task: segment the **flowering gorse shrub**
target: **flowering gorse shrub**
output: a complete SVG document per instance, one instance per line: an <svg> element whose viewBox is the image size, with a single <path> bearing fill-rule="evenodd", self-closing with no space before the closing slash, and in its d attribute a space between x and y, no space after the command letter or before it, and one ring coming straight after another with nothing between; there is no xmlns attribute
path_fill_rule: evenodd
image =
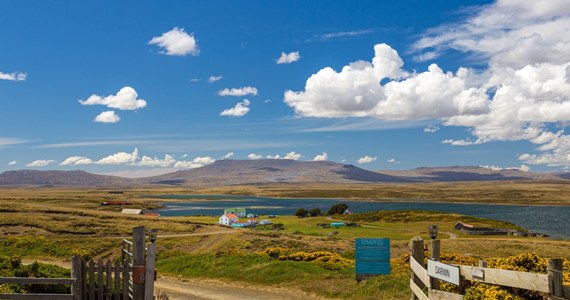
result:
<svg viewBox="0 0 570 300"><path fill-rule="evenodd" d="M303 252L291 252L288 249L279 247L272 247L260 252L255 252L258 254L266 254L273 258L281 260L301 261L308 262L326 263L330 267L334 266L339 267L349 267L354 265L354 260L348 259L343 257L339 254L331 252L325 251Z"/></svg>

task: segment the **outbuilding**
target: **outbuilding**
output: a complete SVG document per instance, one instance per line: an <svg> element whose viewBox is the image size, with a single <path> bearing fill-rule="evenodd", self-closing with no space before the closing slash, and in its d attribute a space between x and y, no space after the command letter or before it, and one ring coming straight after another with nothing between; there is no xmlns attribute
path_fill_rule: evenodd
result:
<svg viewBox="0 0 570 300"><path fill-rule="evenodd" d="M246 217L247 213L245 208L227 208L224 210L224 214L234 214L238 217Z"/></svg>
<svg viewBox="0 0 570 300"><path fill-rule="evenodd" d="M142 215L142 209L122 209L121 213L125 214L138 215Z"/></svg>

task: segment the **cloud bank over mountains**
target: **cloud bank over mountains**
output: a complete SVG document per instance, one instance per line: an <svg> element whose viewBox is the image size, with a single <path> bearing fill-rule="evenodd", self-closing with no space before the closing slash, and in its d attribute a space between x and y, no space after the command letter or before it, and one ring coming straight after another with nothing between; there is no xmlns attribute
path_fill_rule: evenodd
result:
<svg viewBox="0 0 570 300"><path fill-rule="evenodd" d="M339 71L326 67L309 77L303 91L285 91L284 102L292 108L298 116L325 118L370 117L382 120L408 120L437 119L445 126L459 126L469 128L470 136L458 140L446 139L443 143L459 146L464 146L499 141L527 141L535 145L538 153L533 154L525 153L518 156L519 160L531 164L543 164L553 166L570 165L570 136L564 132L570 121L570 39L567 33L570 28L570 1L525 1L503 0L486 6L473 8L466 21L456 24L447 24L430 30L414 44L413 49L417 54L416 60L432 60L451 50L483 59L487 67L482 70L462 67L455 71L445 71L434 62L424 71L412 71L404 69L404 62L396 50L386 44L374 45L374 56L371 61L356 61L348 64ZM437 131L436 125L425 132Z"/></svg>

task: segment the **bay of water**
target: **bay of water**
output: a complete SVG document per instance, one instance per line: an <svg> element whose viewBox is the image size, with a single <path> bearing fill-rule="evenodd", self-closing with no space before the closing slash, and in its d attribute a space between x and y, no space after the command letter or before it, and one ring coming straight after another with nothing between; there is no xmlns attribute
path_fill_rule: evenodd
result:
<svg viewBox="0 0 570 300"><path fill-rule="evenodd" d="M278 198L242 196L169 195L165 195L158 198L188 200L183 202L163 203L166 208L157 211L163 216L181 216L206 215L221 216L225 208L246 208L248 212L260 215L292 215L300 208L310 209L319 208L325 213L333 204L346 203L353 212L366 212L388 210L426 210L448 212L510 222L525 228L532 232L547 234L553 238L570 239L570 226L568 222L570 215L570 206L536 206L469 204L434 202L419 202L413 200L397 202L357 201L334 199L306 198Z"/></svg>

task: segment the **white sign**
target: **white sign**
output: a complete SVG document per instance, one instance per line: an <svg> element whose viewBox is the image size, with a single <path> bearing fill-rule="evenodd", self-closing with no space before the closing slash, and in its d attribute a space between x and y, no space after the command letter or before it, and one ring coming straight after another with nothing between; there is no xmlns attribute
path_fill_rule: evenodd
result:
<svg viewBox="0 0 570 300"><path fill-rule="evenodd" d="M460 281L460 276L459 267L442 263L437 261L428 260L428 275L435 278L458 285Z"/></svg>

